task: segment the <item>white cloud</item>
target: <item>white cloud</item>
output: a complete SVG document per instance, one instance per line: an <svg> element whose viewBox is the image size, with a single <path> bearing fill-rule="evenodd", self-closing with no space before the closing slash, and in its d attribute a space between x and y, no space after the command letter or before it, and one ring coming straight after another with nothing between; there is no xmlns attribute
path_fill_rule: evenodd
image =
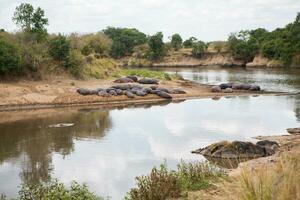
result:
<svg viewBox="0 0 300 200"><path fill-rule="evenodd" d="M43 1L33 0L26 1L36 6L40 6L45 10L50 23L49 32L95 32L103 29L107 26L135 27L148 34L152 34L158 31L163 31L166 38L176 32L181 33L186 38L191 36L195 36L206 41L226 39L229 33L237 31L241 29L251 29L260 27L264 27L271 30L277 27L281 27L290 22L294 19L297 12L300 11L300 1L296 0L267 0L263 1L259 0L229 0L225 1L213 0L191 0L187 1L177 0L143 0L139 1L129 0L75 0L55 1L45 0ZM11 31L16 29L11 20L15 7L23 1L17 0L0 0L0 27Z"/></svg>

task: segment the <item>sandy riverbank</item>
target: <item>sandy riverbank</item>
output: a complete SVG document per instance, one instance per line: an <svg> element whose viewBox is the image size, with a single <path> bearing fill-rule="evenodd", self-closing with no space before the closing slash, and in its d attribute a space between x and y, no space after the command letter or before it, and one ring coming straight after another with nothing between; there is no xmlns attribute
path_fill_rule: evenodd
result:
<svg viewBox="0 0 300 200"><path fill-rule="evenodd" d="M79 88L90 88L88 89L105 88L114 85L113 80L94 80L84 81L62 78L54 78L50 80L36 81L26 81L26 80L10 83L0 83L0 110L10 110L34 108L43 108L80 105L90 105L94 104L101 105L107 105L130 104L135 103L139 104L153 102L165 101L166 100L154 95L148 95L144 97L137 97L133 99L130 99L125 96L102 97L94 95L92 96L84 96L80 95L75 91ZM194 83L189 81L179 80L175 81L160 81L159 87L165 87L169 89L178 88L185 90L187 94L172 94L173 100L181 100L195 98L210 98L226 96L234 96L263 95L278 94L273 92L259 91L260 92L244 91L235 91L232 93L211 93L211 85L203 85Z"/></svg>

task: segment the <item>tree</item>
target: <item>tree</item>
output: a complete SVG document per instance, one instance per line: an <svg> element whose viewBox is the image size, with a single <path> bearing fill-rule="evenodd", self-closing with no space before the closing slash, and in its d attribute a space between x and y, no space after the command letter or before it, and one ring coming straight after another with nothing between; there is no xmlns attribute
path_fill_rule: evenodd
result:
<svg viewBox="0 0 300 200"><path fill-rule="evenodd" d="M190 38L186 40L183 42L183 46L186 48L192 48L193 44L197 41L197 38L193 37L190 37Z"/></svg>
<svg viewBox="0 0 300 200"><path fill-rule="evenodd" d="M147 38L145 34L133 28L121 28L107 27L104 31L103 29L104 34L111 38L113 42L110 55L115 58L119 58L124 56L127 55L131 55L133 52L133 48L138 45L144 44L147 42Z"/></svg>
<svg viewBox="0 0 300 200"><path fill-rule="evenodd" d="M203 53L204 53L207 47L207 46L204 42L200 41L196 42L195 42L192 47L192 55L196 57L202 56L200 55Z"/></svg>
<svg viewBox="0 0 300 200"><path fill-rule="evenodd" d="M21 68L20 62L21 60L21 56L19 50L15 45L10 42L7 41L0 37L0 74L6 74L10 72L19 72Z"/></svg>
<svg viewBox="0 0 300 200"><path fill-rule="evenodd" d="M148 43L149 47L149 51L148 55L149 59L154 60L161 58L164 54L164 49L163 36L162 32L159 32L152 36L150 36Z"/></svg>
<svg viewBox="0 0 300 200"><path fill-rule="evenodd" d="M181 36L177 33L173 35L171 39L171 43L172 47L176 50L175 51L179 50L182 46L182 40Z"/></svg>
<svg viewBox="0 0 300 200"><path fill-rule="evenodd" d="M32 33L36 33L40 37L48 33L46 27L48 24L48 20L45 16L44 10L43 10L39 7L35 10L32 5L27 3L23 3L16 7L15 12L13 17L13 21L17 24L16 25L20 26L22 30L28 32Z"/></svg>
<svg viewBox="0 0 300 200"><path fill-rule="evenodd" d="M70 41L64 36L60 34L49 41L49 54L53 59L64 63L65 65L68 61L68 59L70 55L71 49Z"/></svg>

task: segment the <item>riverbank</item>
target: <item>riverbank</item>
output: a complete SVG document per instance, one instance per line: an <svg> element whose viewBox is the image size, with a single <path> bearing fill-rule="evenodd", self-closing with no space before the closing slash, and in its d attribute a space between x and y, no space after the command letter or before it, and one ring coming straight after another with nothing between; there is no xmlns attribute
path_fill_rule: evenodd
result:
<svg viewBox="0 0 300 200"><path fill-rule="evenodd" d="M104 88L116 85L112 79L106 80L90 80L84 81L72 79L68 79L63 77L57 77L49 80L37 81L28 81L24 80L12 83L1 83L0 86L0 110L13 110L33 108L44 108L68 106L89 105L111 105L130 104L134 103L138 104L159 102L166 100L154 95L148 95L144 97L138 97L131 99L124 95L120 96L102 97L96 95L86 96L79 95L76 91L79 88L87 88L89 89ZM235 96L262 95L279 94L275 92L257 91L243 91L237 90L230 93L215 93L211 92L211 85L207 85L197 84L193 82L184 80L172 80L174 81L161 80L159 84L160 87L173 88L179 88L185 91L187 94L172 94L173 100L182 100L196 98L216 98L224 96Z"/></svg>
<svg viewBox="0 0 300 200"><path fill-rule="evenodd" d="M299 191L300 187L299 180L299 163L300 147L299 149L300 141L300 135L291 135L283 134L285 135L269 136L258 136L254 139L263 140L268 140L277 142L280 146L278 150L274 155L255 159L240 163L237 169L228 170L228 178L217 183L213 187L203 190L188 192L184 198L178 198L178 200L192 200L201 199L214 200L235 199L239 199L243 196L247 195L252 198L256 199L256 195L263 194L265 196L271 195L269 199L274 199L273 196L276 193L285 199L289 199L290 197L294 197L298 198L300 194ZM275 189L279 185L286 184L284 187ZM282 177L277 180L278 176ZM289 172L285 171L288 169L290 170ZM264 189L258 187L266 187ZM292 175L294 179L291 178ZM296 166L289 166L294 165Z"/></svg>

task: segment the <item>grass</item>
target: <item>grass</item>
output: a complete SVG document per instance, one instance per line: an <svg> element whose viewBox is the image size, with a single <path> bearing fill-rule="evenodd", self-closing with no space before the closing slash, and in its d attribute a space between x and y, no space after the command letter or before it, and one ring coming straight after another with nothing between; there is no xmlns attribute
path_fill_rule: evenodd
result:
<svg viewBox="0 0 300 200"><path fill-rule="evenodd" d="M133 75L140 77L154 78L162 80L172 80L172 78L176 78L162 71L157 71L145 69L123 69L118 72L119 77L120 76L124 76Z"/></svg>
<svg viewBox="0 0 300 200"><path fill-rule="evenodd" d="M136 180L136 187L131 189L128 193L125 199L128 200L162 200L170 198L177 198L181 197L184 191L191 190L196 190L209 188L211 186L222 177L226 176L223 172L207 163L188 163L182 162L177 166L177 170L171 170L167 168L166 164L162 164L159 168L155 167L152 169L149 175L137 177Z"/></svg>
<svg viewBox="0 0 300 200"><path fill-rule="evenodd" d="M231 179L230 182L224 184L224 188L223 189L226 195L225 199L234 200L285 200L294 199L292 200L300 199L300 149L297 151L292 153L290 152L285 154L281 156L280 160L273 165L272 164L254 169L244 168L239 176Z"/></svg>
<svg viewBox="0 0 300 200"><path fill-rule="evenodd" d="M85 66L83 70L83 77L86 78L91 78L102 79L107 78L120 71L120 70L114 60L106 58L102 58L104 59L95 59Z"/></svg>

